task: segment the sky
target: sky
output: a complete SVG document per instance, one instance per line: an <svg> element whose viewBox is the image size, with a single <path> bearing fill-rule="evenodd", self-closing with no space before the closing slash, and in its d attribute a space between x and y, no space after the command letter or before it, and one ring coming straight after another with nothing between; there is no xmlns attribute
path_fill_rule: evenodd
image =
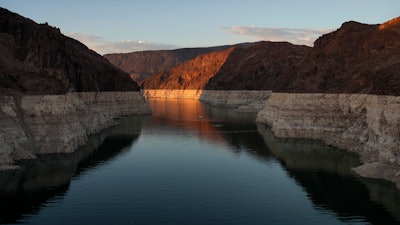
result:
<svg viewBox="0 0 400 225"><path fill-rule="evenodd" d="M379 24L396 17L400 16L400 0L333 0L329 1L317 0L193 0L72 0L65 1L47 0L0 0L0 6L23 16L31 19L38 23L46 23L59 28L63 34L75 38L100 54L113 53L123 53L137 51L171 49L190 47L205 47L256 41L286 41L296 44L302 44L312 46L314 41L321 35L337 29L346 21L354 21L370 24Z"/></svg>

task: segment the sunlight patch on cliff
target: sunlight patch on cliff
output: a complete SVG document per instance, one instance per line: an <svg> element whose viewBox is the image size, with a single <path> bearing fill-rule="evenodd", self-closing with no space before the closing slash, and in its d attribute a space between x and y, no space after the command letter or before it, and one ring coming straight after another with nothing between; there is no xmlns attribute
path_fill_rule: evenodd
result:
<svg viewBox="0 0 400 225"><path fill-rule="evenodd" d="M399 31L400 31L400 17L396 17L398 18L395 18L384 23L379 26L379 30L381 30L396 29Z"/></svg>

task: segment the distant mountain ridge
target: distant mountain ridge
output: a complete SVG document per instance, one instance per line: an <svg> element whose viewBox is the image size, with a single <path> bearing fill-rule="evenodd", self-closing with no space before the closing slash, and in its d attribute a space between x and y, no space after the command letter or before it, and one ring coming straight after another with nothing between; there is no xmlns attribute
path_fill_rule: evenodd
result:
<svg viewBox="0 0 400 225"><path fill-rule="evenodd" d="M392 95L400 95L400 17L379 25L364 24L352 21L346 22L337 30L322 36L316 40L313 47L301 46L283 42L260 42L245 48L236 47L228 53L226 60L223 64L216 63L221 68L214 68L215 64L211 59L205 63L198 57L175 67L166 72L156 74L141 82L141 87L145 89L188 89L233 90L271 90L277 92L318 93L362 93ZM206 75L207 79L205 84L198 81L201 74L211 66L215 73ZM193 75L194 70L198 71L196 79L192 79L189 74ZM216 53L201 55L206 58Z"/></svg>
<svg viewBox="0 0 400 225"><path fill-rule="evenodd" d="M173 67L179 64L189 60L193 59L199 55L213 52L222 51L228 49L234 45L224 45L220 46L197 48L184 48L172 50L138 51L140 52L104 54L104 57L111 63L129 74L132 79L139 82L152 75L156 73L161 72L167 71ZM251 43L241 43L240 46L247 46L251 45Z"/></svg>
<svg viewBox="0 0 400 225"><path fill-rule="evenodd" d="M94 92L103 91L138 91L139 88L136 82L132 81L127 74L111 64L105 59L79 42L71 38L62 35L59 29L43 24L38 24L31 20L0 7L0 94L63 94L74 91L90 91Z"/></svg>

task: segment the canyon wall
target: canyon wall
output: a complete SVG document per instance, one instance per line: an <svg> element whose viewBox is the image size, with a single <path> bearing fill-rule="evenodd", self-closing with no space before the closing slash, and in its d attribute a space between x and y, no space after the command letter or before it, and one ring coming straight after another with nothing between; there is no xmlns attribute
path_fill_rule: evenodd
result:
<svg viewBox="0 0 400 225"><path fill-rule="evenodd" d="M381 178L395 182L400 188L400 113L400 96L386 96L359 94L300 94L272 93L262 110L258 113L256 122L270 126L274 134L279 137L316 139L324 141L326 144L345 149L359 154L364 164L354 169L359 175L375 178Z"/></svg>
<svg viewBox="0 0 400 225"><path fill-rule="evenodd" d="M228 91L210 90L188 90L156 89L150 90L144 90L143 95L147 98L177 99L188 99L199 100L207 104L218 107L223 107L234 108L235 111L246 112L258 112L263 106L266 100L268 99L272 92L270 91L240 91L232 90Z"/></svg>
<svg viewBox="0 0 400 225"><path fill-rule="evenodd" d="M186 48L171 50L166 50L144 51L125 53L116 53L103 55L108 61L122 70L129 74L131 78L137 82L139 82L152 75L161 72L170 70L173 67L186 61L191 60L197 57L198 55L210 53L212 52L223 51L231 47L231 45L227 45L223 46L210 47L198 48ZM252 45L251 44L244 43L238 45L242 46Z"/></svg>
<svg viewBox="0 0 400 225"><path fill-rule="evenodd" d="M115 119L124 116L136 114L145 114L151 112L150 108L140 92L77 92L64 95L28 95L20 97L14 96L0 96L0 169L6 169L15 168L14 164L15 160L28 159L36 158L35 154L50 153L70 153L87 142L88 136L116 124Z"/></svg>

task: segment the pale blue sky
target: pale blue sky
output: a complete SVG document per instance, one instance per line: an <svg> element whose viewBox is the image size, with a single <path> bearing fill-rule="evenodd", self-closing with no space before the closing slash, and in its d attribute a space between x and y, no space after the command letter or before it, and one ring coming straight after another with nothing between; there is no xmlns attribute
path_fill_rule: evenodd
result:
<svg viewBox="0 0 400 225"><path fill-rule="evenodd" d="M81 0L58 1L54 0L0 0L0 6L29 18L39 23L47 22L53 26L59 27L63 33L79 40L101 54L113 52L127 52L144 50L167 49L186 47L202 47L263 40L280 41L287 41L297 44L306 44L311 46L315 39L322 34L338 28L344 22L351 20L372 24L382 23L400 15L400 0L333 0L329 1L317 0L208 0L195 1L187 0Z"/></svg>

